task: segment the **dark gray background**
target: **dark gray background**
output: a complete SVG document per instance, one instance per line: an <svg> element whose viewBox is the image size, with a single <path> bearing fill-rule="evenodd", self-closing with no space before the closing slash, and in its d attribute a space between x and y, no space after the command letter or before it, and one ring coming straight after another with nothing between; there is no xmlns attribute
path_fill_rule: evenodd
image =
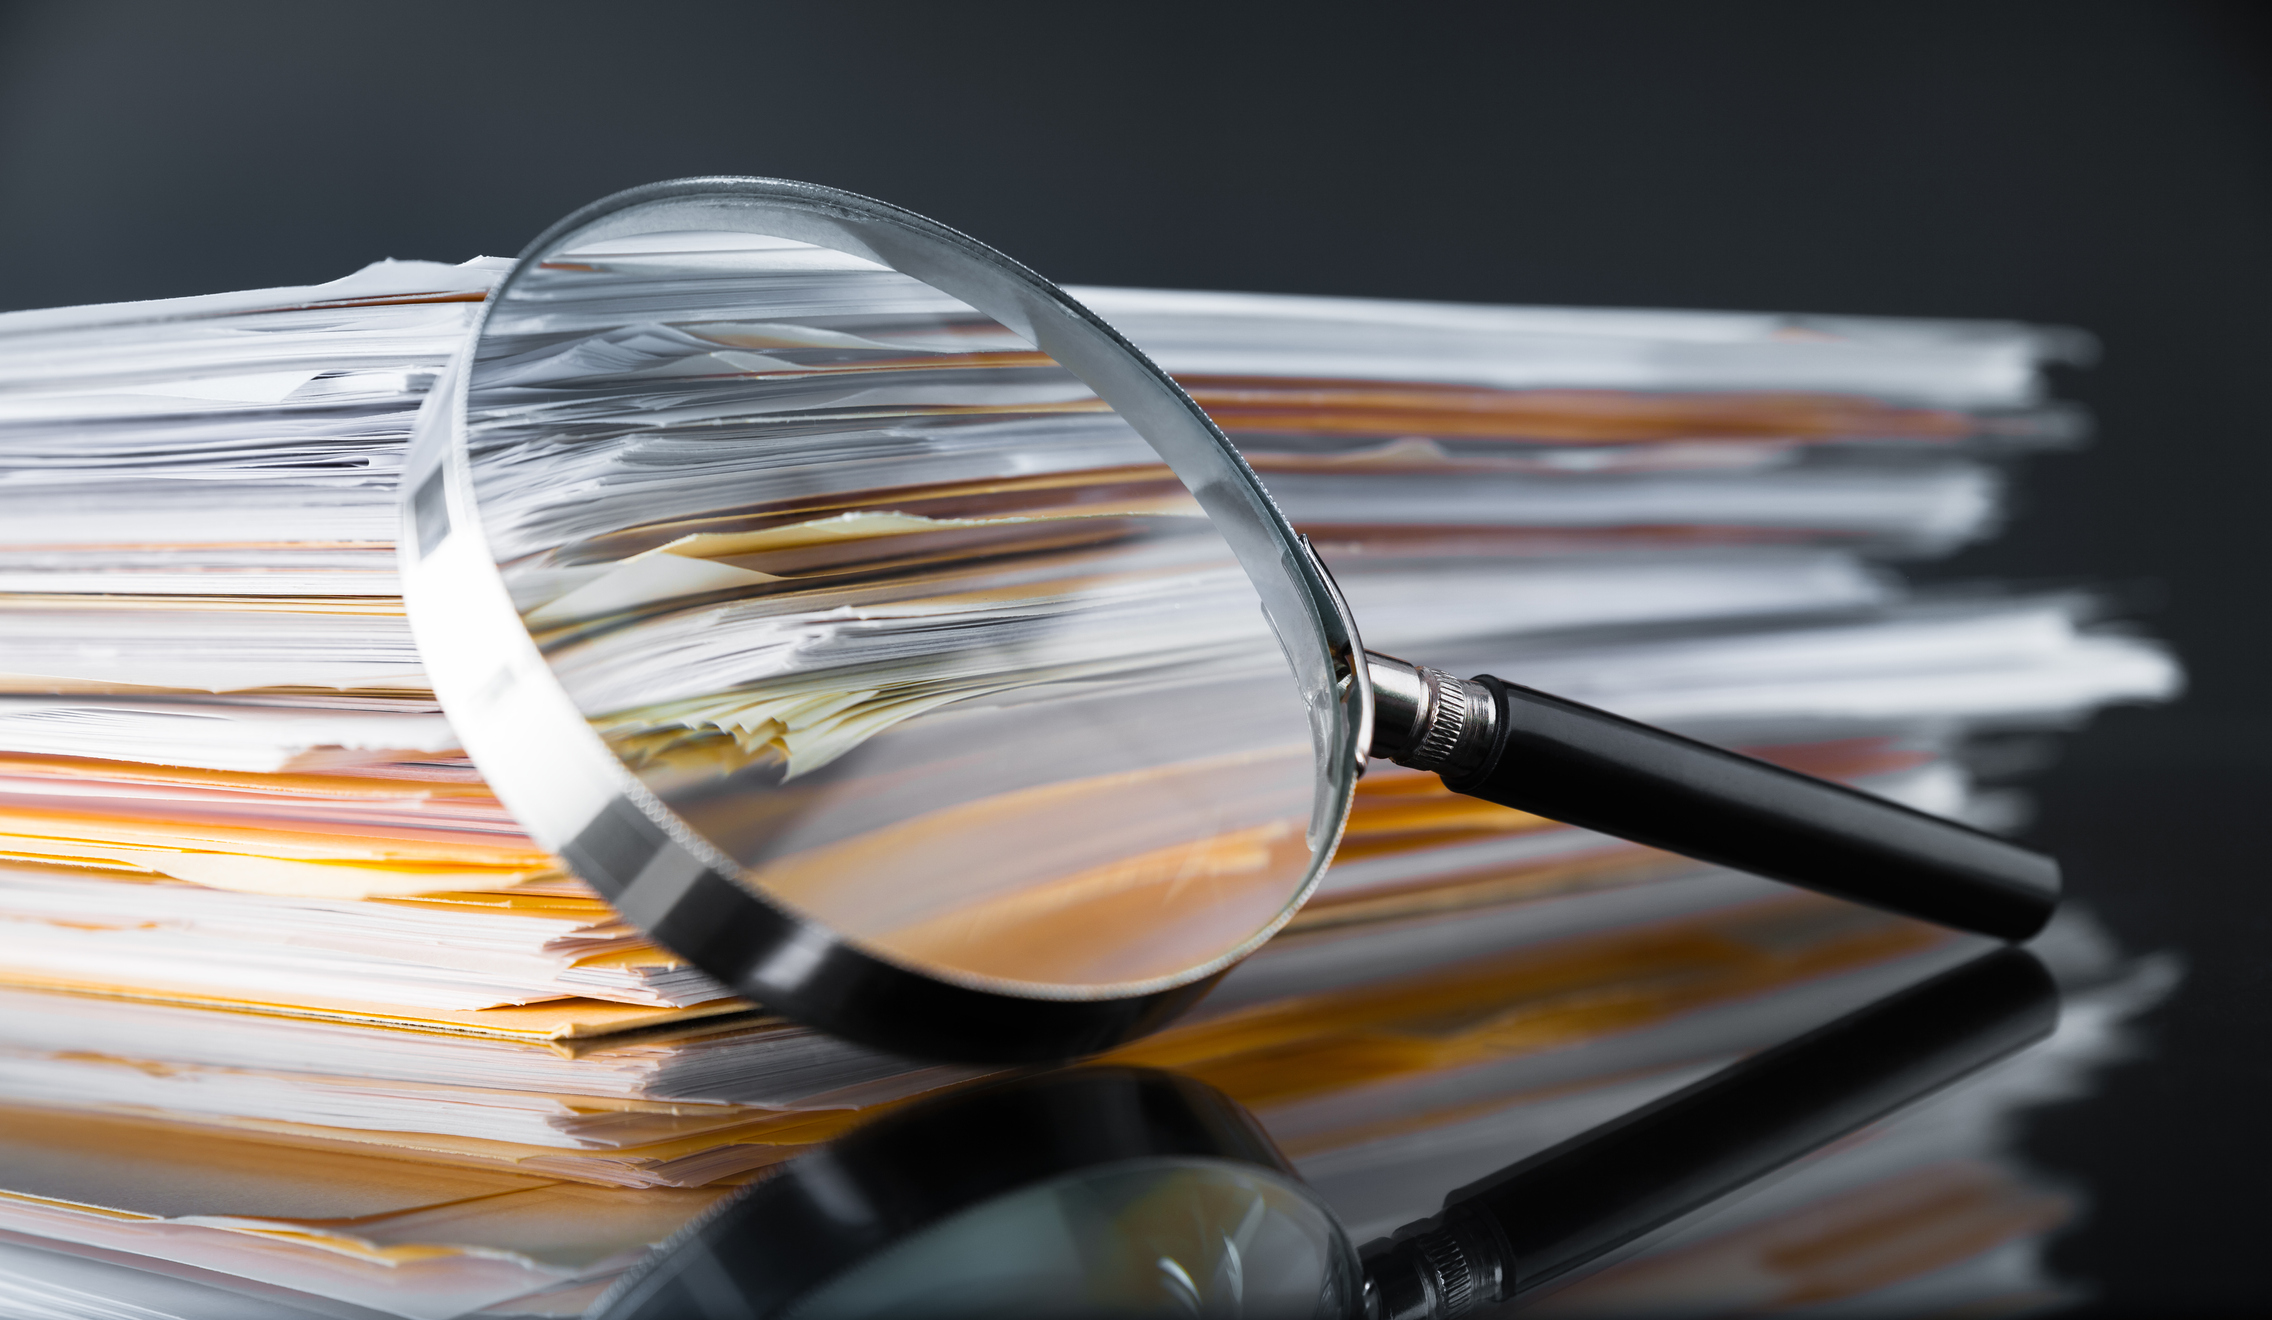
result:
<svg viewBox="0 0 2272 1320"><path fill-rule="evenodd" d="M2266 627L2272 315L2272 27L2256 7L2065 3L1504 5L1482 10L1195 7L78 2L0 7L0 308L148 297L334 278L373 258L509 254L557 217L612 190L664 177L713 172L780 174L869 192L968 230L1059 280L1456 299L2008 317L2084 325L2106 341L2104 365L2063 382L2102 422L2093 449L2034 462L2008 534L1934 572L2108 583L2186 658L2193 693L2176 708L2111 714L2046 778L2036 839L2066 857L2074 886L2135 949L2177 948L2192 968L2180 998L2157 1016L2155 1057L2120 1071L2098 1099L2045 1114L2029 1138L2039 1161L2089 1187L2096 1208L2055 1250L2063 1273L2097 1281L2104 1311L2197 1311L2264 1303L2268 984Z"/></svg>

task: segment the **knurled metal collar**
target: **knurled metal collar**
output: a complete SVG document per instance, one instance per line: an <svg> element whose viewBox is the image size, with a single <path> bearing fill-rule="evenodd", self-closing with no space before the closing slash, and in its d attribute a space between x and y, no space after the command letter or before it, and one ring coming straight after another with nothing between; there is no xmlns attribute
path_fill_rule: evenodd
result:
<svg viewBox="0 0 2272 1320"><path fill-rule="evenodd" d="M1476 767L1488 753L1495 722L1496 704L1489 690L1475 681L1456 678L1440 670L1423 666L1418 670L1429 691L1427 726L1417 745L1398 760L1408 767L1456 776Z"/></svg>
<svg viewBox="0 0 2272 1320"><path fill-rule="evenodd" d="M1439 1292L1440 1314L1448 1318L1465 1316L1475 1304L1477 1291L1474 1273L1461 1246L1449 1232L1439 1231L1419 1236L1416 1244L1434 1275L1434 1282Z"/></svg>

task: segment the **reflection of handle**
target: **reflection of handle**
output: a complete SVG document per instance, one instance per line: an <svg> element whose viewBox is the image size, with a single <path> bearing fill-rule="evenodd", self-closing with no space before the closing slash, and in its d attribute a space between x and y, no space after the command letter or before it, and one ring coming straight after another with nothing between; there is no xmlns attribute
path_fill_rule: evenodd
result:
<svg viewBox="0 0 2272 1320"><path fill-rule="evenodd" d="M1366 1248L1367 1276L1383 1317L1460 1315L1469 1307L1512 1297L1588 1263L2048 1034L2057 1021L2057 994L2041 965L2024 951L2008 950L1987 956L1759 1055L1447 1196L1444 1213Z"/></svg>
<svg viewBox="0 0 2272 1320"><path fill-rule="evenodd" d="M1439 771L1454 791L1661 848L1966 930L2018 941L2039 931L2059 901L2057 862L1993 836L1894 803L1487 676L1466 681L1372 656L1378 721L1373 750L1409 766Z"/></svg>

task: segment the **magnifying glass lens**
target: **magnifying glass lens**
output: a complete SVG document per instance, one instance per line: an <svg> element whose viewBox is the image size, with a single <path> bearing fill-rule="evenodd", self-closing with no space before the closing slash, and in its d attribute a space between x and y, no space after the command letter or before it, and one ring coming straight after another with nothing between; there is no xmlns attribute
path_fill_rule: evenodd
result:
<svg viewBox="0 0 2272 1320"><path fill-rule="evenodd" d="M1240 955L1281 922L1323 865L1348 789L1324 659L1276 636L1251 569L1272 549L1234 546L1203 462L1164 453L1076 371L1037 345L1032 314L1012 297L995 301L1021 329L897 265L876 235L816 221L778 224L666 204L624 211L527 256L495 297L463 371L462 488L515 619L581 721L625 775L619 789L697 861L879 958L949 982L1046 998L1112 998L1194 979ZM475 753L518 811L548 767L514 774L492 731ZM497 706L512 699L478 691L450 707Z"/></svg>

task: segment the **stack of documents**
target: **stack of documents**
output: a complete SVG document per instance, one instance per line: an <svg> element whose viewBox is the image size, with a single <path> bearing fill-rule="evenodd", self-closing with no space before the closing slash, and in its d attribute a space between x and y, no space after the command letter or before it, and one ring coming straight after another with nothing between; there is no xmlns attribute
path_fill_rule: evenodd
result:
<svg viewBox="0 0 2272 1320"><path fill-rule="evenodd" d="M386 262L327 286L0 316L0 1095L11 1139L0 1165L0 1243L73 1252L88 1281L122 1260L178 1283L291 1306L321 1297L406 1316L572 1313L611 1274L733 1185L886 1104L970 1075L863 1051L770 1018L649 942L527 840L463 756L423 677L392 573L395 484L411 418L503 264ZM2077 336L2012 326L1655 312L1629 313L1095 289L1076 292L1176 376L1238 442L1292 518L1322 546L1374 649L1536 685L1991 826L2019 819L2010 777L2041 739L2111 702L2164 699L2179 677L2160 648L2102 620L2087 594L1914 593L1891 565L1992 533L2010 456L2077 437L2078 418L2042 396L2041 367L2086 350ZM1126 1056L1193 1070L1250 1103L1356 1225L1420 1212L1345 1171L1418 1163L1378 1142L1504 1112L1516 1129L1601 1116L1724 1058L1855 1001L1829 992L1953 955L1933 932L1449 793L1432 777L1381 765L1364 778L1340 857L1298 922L1180 1026Z"/></svg>
<svg viewBox="0 0 2272 1320"><path fill-rule="evenodd" d="M2009 785L1976 784L2041 732L2071 726L2108 701L2164 699L2177 688L2177 669L2159 648L2104 620L2087 593L2017 593L1986 586L1924 594L1905 587L1892 565L1993 534L2012 458L2079 441L2087 419L2045 394L2045 366L2087 360L2094 347L2082 334L2013 324L1679 312L1483 307L1260 295L1086 288L1075 292L1170 371L1232 436L1288 514L1330 561L1370 647L1465 674L1489 672L1995 828L2019 824L2026 800ZM1360 784L1347 838L1308 915L1313 920L1638 874L1669 864L1660 854L1449 795L1433 777L1376 766Z"/></svg>

